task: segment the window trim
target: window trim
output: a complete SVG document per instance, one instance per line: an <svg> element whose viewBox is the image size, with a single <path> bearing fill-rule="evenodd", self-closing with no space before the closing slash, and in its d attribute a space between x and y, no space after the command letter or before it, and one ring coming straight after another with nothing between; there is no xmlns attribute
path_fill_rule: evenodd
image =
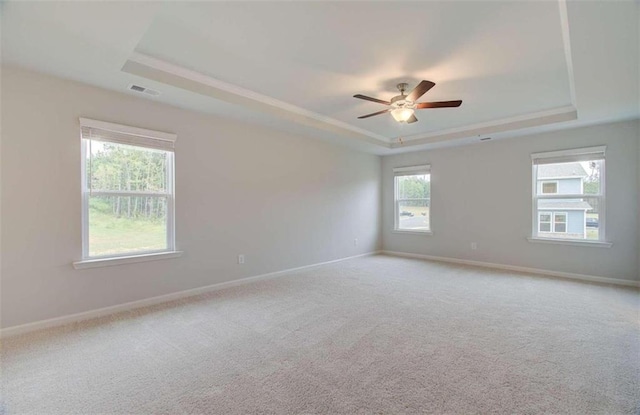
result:
<svg viewBox="0 0 640 415"><path fill-rule="evenodd" d="M125 134L129 135L133 138L139 137L141 139L148 138L165 142L174 143L177 139L177 134L147 129L97 120L81 117L79 119L80 127L85 127Z"/></svg>
<svg viewBox="0 0 640 415"><path fill-rule="evenodd" d="M543 237L528 237L526 238L529 242L534 243L562 245L581 246L586 247L596 247L609 248L613 246L613 242L591 240L581 239L562 239Z"/></svg>
<svg viewBox="0 0 640 415"><path fill-rule="evenodd" d="M532 166L532 213L531 236L527 237L528 242L545 242L569 245L610 247L614 245L606 239L606 168L606 146L589 147L531 154ZM543 199L595 198L599 200L598 210L598 219L599 223L597 240L567 238L550 238L539 235L538 211L538 201L541 195ZM584 194L584 182L581 186L582 193L578 195L574 194L537 194L537 169L539 160L547 159L547 164L586 161L591 160L595 157L601 162L599 194ZM586 210L585 212L585 238L586 236ZM567 216L567 234L568 232L568 214ZM555 230L555 221L551 227Z"/></svg>
<svg viewBox="0 0 640 415"><path fill-rule="evenodd" d="M170 251L164 252L147 253L145 254L113 257L87 259L73 262L72 264L75 269L85 269L136 263L175 258L182 256L183 252L181 251Z"/></svg>
<svg viewBox="0 0 640 415"><path fill-rule="evenodd" d="M155 148L149 145L149 140L159 140L160 145L156 148L166 153L166 193L154 192L124 191L92 191L88 189L87 178L87 163L86 153L89 140L81 135L81 195L82 259L73 263L74 268L78 269L112 265L118 265L124 263L139 262L170 257L180 256L182 251L176 251L175 236L175 153L173 149L173 145L178 136L174 134L83 118L79 118L82 129L88 127L123 134L131 135L131 143L112 142L119 144L124 144L138 147L142 149ZM159 250L135 251L107 255L89 256L89 196L102 196L139 196L162 197L167 199L166 232L166 248ZM146 145L136 145L136 139L144 140ZM102 140L106 142L112 141Z"/></svg>
<svg viewBox="0 0 640 415"><path fill-rule="evenodd" d="M396 184L397 177L419 175L421 174L426 175L426 174L431 175L431 165L418 165L414 166L399 167L393 168L394 210L394 224L393 233L424 235L433 235L432 227L431 192L429 198L407 198L400 200L398 198L398 190ZM403 229L399 228L399 202L408 200L426 200L429 204L429 225L428 229L421 230L419 229Z"/></svg>

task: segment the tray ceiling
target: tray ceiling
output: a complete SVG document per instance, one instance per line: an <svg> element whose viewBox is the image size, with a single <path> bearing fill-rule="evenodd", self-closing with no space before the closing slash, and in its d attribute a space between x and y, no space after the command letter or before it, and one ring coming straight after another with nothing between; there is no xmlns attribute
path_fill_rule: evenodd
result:
<svg viewBox="0 0 640 415"><path fill-rule="evenodd" d="M607 119L637 117L638 76L638 6L635 2L601 5L551 2L196 2L142 3L138 2L28 3L2 3L2 61L123 92L132 81L163 92L153 100L340 142L382 154L391 150L402 136L405 146L465 141L477 136L547 126L552 123L589 122ZM358 116L385 108L380 105L351 98L357 93L388 99L397 94L395 83L408 82L411 88L423 78L437 83L420 101L463 99L461 108L416 111L419 122L409 125L396 123L389 114L359 121ZM610 69L616 78L600 76L597 89L611 98L608 108L600 108L586 87L595 71ZM619 69L619 61L628 59L630 67ZM621 82L627 81L632 93L624 92ZM616 66L602 64L602 57L608 57ZM583 103L587 117L580 116Z"/></svg>

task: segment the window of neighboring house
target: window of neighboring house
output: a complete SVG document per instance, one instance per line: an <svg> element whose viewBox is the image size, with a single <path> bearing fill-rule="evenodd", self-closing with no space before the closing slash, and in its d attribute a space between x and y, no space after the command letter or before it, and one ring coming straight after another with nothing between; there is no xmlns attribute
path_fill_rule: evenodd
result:
<svg viewBox="0 0 640 415"><path fill-rule="evenodd" d="M83 259L114 258L143 254L174 251L174 147L176 135L81 118L82 158Z"/></svg>
<svg viewBox="0 0 640 415"><path fill-rule="evenodd" d="M533 237L552 239L569 240L605 241L605 146L533 154Z"/></svg>
<svg viewBox="0 0 640 415"><path fill-rule="evenodd" d="M395 231L423 232L427 233L431 231L430 218L431 199L430 195L431 187L430 185L431 181L430 167L429 165L418 166L394 168L395 220Z"/></svg>
<svg viewBox="0 0 640 415"><path fill-rule="evenodd" d="M539 215L539 219L538 226L539 232L551 232L552 228L552 214L550 213L544 213L540 212Z"/></svg>
<svg viewBox="0 0 640 415"><path fill-rule="evenodd" d="M556 181L548 181L546 182L542 182L541 185L541 190L543 194L556 194L558 191L558 182Z"/></svg>
<svg viewBox="0 0 640 415"><path fill-rule="evenodd" d="M554 227L553 232L558 233L566 233L567 231L567 214L565 213L557 213L557 212L553 214L554 220Z"/></svg>
<svg viewBox="0 0 640 415"><path fill-rule="evenodd" d="M538 228L539 232L548 233L566 233L567 225L567 214L562 212L539 212Z"/></svg>

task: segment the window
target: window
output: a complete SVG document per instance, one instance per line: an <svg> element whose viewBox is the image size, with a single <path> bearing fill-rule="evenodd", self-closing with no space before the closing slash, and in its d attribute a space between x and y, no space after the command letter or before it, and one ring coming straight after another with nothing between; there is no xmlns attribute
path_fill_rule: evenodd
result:
<svg viewBox="0 0 640 415"><path fill-rule="evenodd" d="M554 212L553 216L554 218L554 227L553 232L556 233L566 233L567 231L567 215L566 213L562 213Z"/></svg>
<svg viewBox="0 0 640 415"><path fill-rule="evenodd" d="M605 146L532 154L533 170L533 230L533 237L562 240L605 241L605 217L604 213L605 205L604 181L605 173Z"/></svg>
<svg viewBox="0 0 640 415"><path fill-rule="evenodd" d="M394 169L395 216L395 230L400 231L429 232L430 228L430 166L425 165L423 166L403 167Z"/></svg>
<svg viewBox="0 0 640 415"><path fill-rule="evenodd" d="M113 258L152 253L174 251L174 145L176 135L81 118L82 155L83 259Z"/></svg>
<svg viewBox="0 0 640 415"><path fill-rule="evenodd" d="M551 232L552 226L552 214L546 213L539 213L539 232Z"/></svg>
<svg viewBox="0 0 640 415"><path fill-rule="evenodd" d="M547 182L542 182L541 189L542 193L545 194L556 194L558 191L558 182L556 181L545 181Z"/></svg>
<svg viewBox="0 0 640 415"><path fill-rule="evenodd" d="M564 213L552 212L554 213L545 213L539 212L539 217L538 228L539 232L546 233L566 233L567 215Z"/></svg>

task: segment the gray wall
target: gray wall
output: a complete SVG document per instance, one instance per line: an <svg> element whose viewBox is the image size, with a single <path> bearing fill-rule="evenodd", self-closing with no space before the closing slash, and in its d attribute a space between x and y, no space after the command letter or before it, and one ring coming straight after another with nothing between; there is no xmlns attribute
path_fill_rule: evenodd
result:
<svg viewBox="0 0 640 415"><path fill-rule="evenodd" d="M382 157L382 171L380 157L359 153L324 142L166 106L157 103L11 67L1 67L2 143L0 176L2 180L0 258L1 327L8 327L245 277L369 252L381 248L385 249L627 279L640 279L640 225L638 207L640 199L640 153L638 120L451 148ZM70 264L81 256L79 116L178 133L176 153L177 243L185 256L175 259L77 271ZM531 229L531 153L607 144L607 233L614 245L611 249L535 244L525 241ZM393 234L393 166L432 164L432 236ZM237 254L245 254L248 262L241 267L235 263ZM478 242L478 250L470 250L470 242Z"/></svg>
<svg viewBox="0 0 640 415"><path fill-rule="evenodd" d="M638 170L639 124L637 120L480 143L466 146L402 154L383 157L383 250L397 251L495 263L632 280L639 280L638 259ZM607 239L615 244L611 248L587 247L531 243L526 240L531 231L531 153L599 145L607 144L606 177L606 215ZM393 167L431 164L432 236L393 233ZM471 250L471 242L478 243L477 250Z"/></svg>
<svg viewBox="0 0 640 415"><path fill-rule="evenodd" d="M2 201L1 326L7 327L113 305L254 275L336 259L377 250L380 246L381 157L355 152L340 146L162 105L145 100L15 68L2 67ZM176 259L75 271L70 264L81 257L80 142L78 116L176 133L176 218L177 246L185 255ZM246 265L236 264L239 253L246 254Z"/></svg>

